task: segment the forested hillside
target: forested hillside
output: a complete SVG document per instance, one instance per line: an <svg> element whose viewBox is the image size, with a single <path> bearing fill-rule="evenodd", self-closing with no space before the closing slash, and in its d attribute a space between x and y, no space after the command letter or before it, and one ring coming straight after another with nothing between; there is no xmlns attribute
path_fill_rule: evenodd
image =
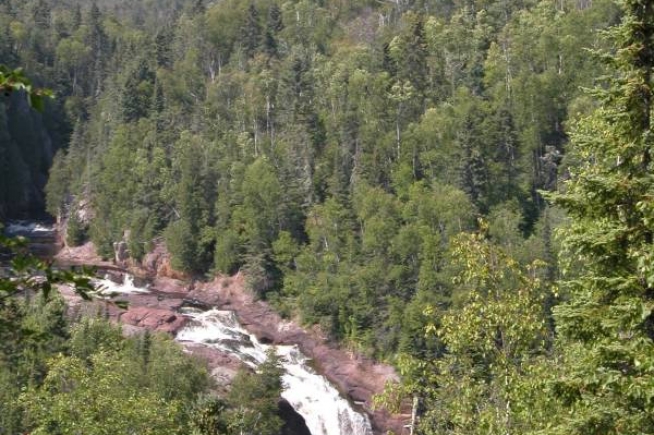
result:
<svg viewBox="0 0 654 435"><path fill-rule="evenodd" d="M602 69L583 48L602 45L597 31L618 21L618 8L610 2L580 3L529 2L525 3L359 2L117 2L110 4L38 2L3 2L8 63L34 71L60 96L54 108L70 138L54 159L47 190L48 212L72 217L73 239L82 240L85 229L103 255L111 256L113 242L127 240L131 257L140 258L162 235L177 268L195 273L246 271L252 288L288 314L300 314L306 323L318 323L334 337L383 357L400 350L415 353L437 350L422 339L424 305L447 307L459 291L450 279L457 273L451 261L450 240L458 232L476 229L478 216L487 219L490 237L525 264L537 258L549 262L543 273L548 280L556 276L551 230L560 217L557 211L548 209L539 191L555 189L567 139L565 126L569 116L584 113L593 105L579 87L591 85ZM89 228L77 220L80 203L94 215Z"/></svg>
<svg viewBox="0 0 654 435"><path fill-rule="evenodd" d="M126 241L131 257L138 260L158 242L165 242L176 268L198 277L244 271L252 292L344 345L398 365L406 381L379 400L389 406L406 395L414 397L422 433L507 433L616 434L647 433L652 427L652 269L650 120L653 6L648 0L608 1L258 0L124 0L104 1L0 0L0 63L33 71L39 83L54 88L58 98L43 115L20 116L22 105L13 99L0 101L0 146L3 169L0 214L8 214L8 205L26 200L49 164L49 148L56 149L47 187L47 212L68 219L70 243L92 240L103 257L113 257L113 242ZM625 393L630 401L622 411L616 406ZM565 374L558 381L550 377L559 369ZM576 152L568 145L573 131Z"/></svg>

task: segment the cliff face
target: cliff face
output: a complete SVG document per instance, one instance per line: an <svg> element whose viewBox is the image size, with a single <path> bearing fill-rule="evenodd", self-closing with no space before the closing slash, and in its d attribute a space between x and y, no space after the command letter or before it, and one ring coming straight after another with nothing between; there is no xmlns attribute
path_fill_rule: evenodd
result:
<svg viewBox="0 0 654 435"><path fill-rule="evenodd" d="M49 108L42 114L36 112L29 107L24 96L18 93L8 98L0 99L0 175L0 219L33 218L40 219L46 217L44 189L48 179L48 173L55 153L67 140L68 128L56 110Z"/></svg>
<svg viewBox="0 0 654 435"><path fill-rule="evenodd" d="M174 334L186 324L186 318L179 315L178 311L182 304L191 302L202 306L234 311L242 325L262 342L276 344L297 345L304 354L313 360L316 369L327 378L348 398L363 407L370 416L375 433L384 434L391 430L397 434L403 434L403 426L411 416L405 415L390 415L384 411L372 409L373 396L382 392L386 383L399 379L392 367L340 348L326 339L317 328L306 330L293 321L283 319L265 302L255 300L246 289L243 275L239 273L230 277L220 276L209 282L194 281L172 270L165 249L160 246L139 265L125 263L130 273L143 277L149 277L151 294L130 294L127 298L130 303L128 309L124 310L110 304L106 306L106 315L122 323L127 333L144 328ZM190 350L206 359L218 379L224 379L227 384L239 366L235 359L216 350L194 345ZM90 245L79 248L65 249L56 257L60 263L93 264L103 267L110 266L95 256ZM72 297L70 290L64 290L64 294ZM120 271L114 270L111 274L120 275Z"/></svg>

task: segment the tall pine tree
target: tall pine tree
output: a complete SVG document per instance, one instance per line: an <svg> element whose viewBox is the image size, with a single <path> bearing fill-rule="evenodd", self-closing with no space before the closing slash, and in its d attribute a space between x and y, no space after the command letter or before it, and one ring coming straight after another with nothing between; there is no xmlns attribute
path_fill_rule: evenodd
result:
<svg viewBox="0 0 654 435"><path fill-rule="evenodd" d="M563 284L569 293L569 301L554 310L561 347L564 354L564 371L555 384L554 392L569 410L556 427L547 430L547 434L621 434L654 433L654 249L654 184L652 158L652 69L654 65L654 0L623 0L624 15L622 23L607 32L616 50L603 56L614 73L605 86L595 90L594 95L599 104L593 113L575 126L572 136L573 149L582 164L574 170L564 192L554 196L554 201L568 212L571 225L562 232L568 266L573 263L582 265L574 276L570 275Z"/></svg>

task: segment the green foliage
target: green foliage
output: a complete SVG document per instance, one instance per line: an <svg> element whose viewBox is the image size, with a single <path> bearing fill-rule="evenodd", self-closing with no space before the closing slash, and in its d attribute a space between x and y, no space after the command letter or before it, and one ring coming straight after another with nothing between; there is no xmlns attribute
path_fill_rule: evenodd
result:
<svg viewBox="0 0 654 435"><path fill-rule="evenodd" d="M47 358L56 353L67 350L68 331L65 316L66 308L62 300L52 297L51 293L57 284L72 284L81 296L88 298L93 289L87 277L67 272L52 270L49 265L26 254L23 240L9 239L0 235L0 247L2 254L10 259L0 274L0 384L2 392L0 396L0 411L3 433L13 433L22 431L22 416L24 411L22 405L15 400L19 393L27 385L40 384L47 373Z"/></svg>
<svg viewBox="0 0 654 435"><path fill-rule="evenodd" d="M13 297L22 292L28 291L40 293L45 299L49 297L55 285L65 283L71 284L79 295L88 300L95 290L90 281L88 273L77 274L71 271L52 269L49 264L33 257L27 253L24 239L13 239L0 235L0 247L5 254L10 253L9 266L3 269L0 281L0 303L11 303Z"/></svg>
<svg viewBox="0 0 654 435"><path fill-rule="evenodd" d="M40 112L44 111L45 107L45 98L53 98L52 90L39 88L34 88L31 81L20 68L12 70L4 65L0 65L0 91L5 97L10 95L13 91L24 91L27 96L28 103L31 107Z"/></svg>
<svg viewBox="0 0 654 435"><path fill-rule="evenodd" d="M580 87L590 86L606 67L585 54L583 48L603 46L596 32L616 21L620 14L609 0L557 3L537 1L499 3L328 1L277 2L272 0L207 2L171 0L162 2L119 2L111 6L82 3L78 9L46 2L48 13L34 1L0 9L0 55L26 68L60 95L57 110L45 111L42 119L22 119L13 98L6 103L7 134L0 128L0 195L0 215L13 211L7 204L34 202L32 186L50 163L39 124L45 121L59 151L51 168L47 199L50 214L73 209L83 202L91 213L88 234L102 256L111 258L114 242L127 242L129 254L138 261L158 242L167 244L174 267L197 276L244 271L252 291L308 323L320 323L331 336L379 357L390 357L400 348L414 355L437 354L439 346L418 334L426 321L419 307L426 302L446 309L465 295L453 287L450 242L458 233L473 230L477 214L489 219L491 236L524 265L539 257L550 262L540 278L556 279L556 248L540 191L557 189L558 167L566 154L568 114L590 107L580 97Z"/></svg>
<svg viewBox="0 0 654 435"><path fill-rule="evenodd" d="M0 382L2 389L0 396L0 411L3 433L16 433L21 431L23 427L22 421L24 413L22 405L16 400L21 390L27 385L41 383L47 371L47 358L56 353L66 351L68 335L63 301L56 299L48 301L38 296L34 302L7 299L0 302L0 314L2 321L0 328Z"/></svg>
<svg viewBox="0 0 654 435"><path fill-rule="evenodd" d="M535 405L534 396L538 396L523 379L537 361L537 356L545 354L549 342L544 301L547 294L536 274L537 263L523 270L516 261L483 237L483 233L460 236L455 243L454 259L462 268L457 282L467 289L461 307L455 307L442 318L437 332L447 350L446 355L436 363L435 391L429 392L428 401L434 400L439 406L432 408L428 405L422 424L426 433L524 433L537 424L529 410Z"/></svg>
<svg viewBox="0 0 654 435"><path fill-rule="evenodd" d="M192 231L189 223L185 220L181 220L171 224L167 229L165 235L166 244L168 248L173 254L172 264L176 269L186 271L193 270L196 263L196 252L194 248L193 237Z"/></svg>
<svg viewBox="0 0 654 435"><path fill-rule="evenodd" d="M71 356L57 356L49 362L48 374L41 386L30 389L19 398L26 411L27 425L37 432L51 433L54 429L64 431L80 428L86 433L104 433L108 430L126 433L135 426L140 433L153 433L164 430L182 434L190 420L185 403L194 401L197 395L205 390L208 383L207 371L182 353L180 348L168 338L148 334L129 340L123 338L119 328L97 319L85 319L73 328L70 342Z"/></svg>
<svg viewBox="0 0 654 435"><path fill-rule="evenodd" d="M247 168L245 172L242 186L243 204L235 208L233 220L239 223L241 236L245 240L248 251L254 253L269 249L270 245L276 238L284 219L282 205L282 186L275 172L275 168L265 159L258 159Z"/></svg>
<svg viewBox="0 0 654 435"><path fill-rule="evenodd" d="M423 315L427 317L418 333L431 340L433 354L400 354L396 362L404 380L401 385L389 385L385 393L377 399L378 404L395 410L400 406L404 397L412 397L414 402L413 428L422 434L450 434L526 433L549 424L553 413L559 411L544 395L548 370L554 365L549 362L553 332L549 327L547 307L550 291L538 271L546 265L538 260L528 266L522 266L511 256L508 248L499 246L487 237L488 224L481 222L482 232L458 235L452 243L452 260L457 269L454 280L456 296L447 310L437 304L422 302Z"/></svg>
<svg viewBox="0 0 654 435"><path fill-rule="evenodd" d="M49 265L20 252L22 241L0 237L4 249L16 250L0 278L0 418L2 433L64 433L81 430L85 433L128 433L136 427L139 433L187 433L191 418L187 404L192 402L211 385L206 369L190 358L168 337L153 337L147 332L142 338L124 339L120 328L98 319L84 319L69 329L66 305L62 299L53 294L57 285L72 285L77 293L85 299L90 299L94 293L88 273L77 275L72 272L51 269Z"/></svg>
<svg viewBox="0 0 654 435"><path fill-rule="evenodd" d="M235 231L227 230L221 233L216 243L214 258L214 264L217 271L226 274L234 273L236 268L241 262L239 248L240 247L238 234Z"/></svg>
<svg viewBox="0 0 654 435"><path fill-rule="evenodd" d="M564 354L564 367L561 377L552 381L554 396L571 411L562 416L548 433L582 434L591 431L596 434L645 433L654 430L650 416L653 411L651 377L654 364L654 337L651 290L653 285L652 238L651 118L653 85L651 76L654 27L654 4L649 1L626 1L621 4L625 13L621 24L612 28L607 34L614 47L612 52L602 54L612 73L603 87L595 89L592 94L600 104L592 113L577 122L572 133L573 151L580 164L572 170L564 191L551 197L570 215L570 225L561 231L565 277L562 286L569 294L569 301L554 310L561 350ZM578 262L582 265L579 271L570 269Z"/></svg>
<svg viewBox="0 0 654 435"><path fill-rule="evenodd" d="M69 246L79 246L85 242L87 235L87 229L85 224L81 220L78 216L76 211L72 211L67 221L66 232L66 241Z"/></svg>
<svg viewBox="0 0 654 435"><path fill-rule="evenodd" d="M398 364L406 381L402 393L414 395L422 433L651 433L652 287L651 124L653 6L649 0L624 0L622 12L612 1L442 2L301 1L121 2L105 10L95 4L72 8L43 0L0 3L0 58L35 72L35 82L51 86L62 98L38 115L23 116L24 99L14 96L0 102L0 216L7 216L34 203L51 155L42 145L51 142L56 153L47 190L47 210L54 215L87 202L95 215L88 232L102 256L112 256L113 242L126 241L135 260L163 238L178 269L193 273L244 271L252 291L349 346L383 358L403 352ZM54 363L62 376L105 377L102 367L118 353L129 351L143 383L160 379L162 396L181 386L165 378L154 357L159 341L152 337L126 345L110 332L95 337L89 324L88 339L73 338L71 353ZM45 331L13 296L24 285L49 290L50 283L29 281L29 273L52 274L17 257L11 281L2 281L3 333L12 358L25 357L36 384L48 373L41 354L51 352L40 344L18 345L16 322ZM210 400L199 406L196 432L260 431L258 416L271 415L275 385L263 388L257 376L241 374L238 382L266 397L262 402L242 391L226 404ZM18 69L0 69L0 91L23 90L37 108L48 94L34 88ZM14 395L20 386L10 380L11 366L0 365L0 387ZM562 272L566 278L559 289L566 303L554 309L557 298L547 290ZM17 428L20 405L5 405L7 427ZM542 192L558 190L553 200L571 219L545 204ZM31 403L68 404L65 400L37 393ZM484 236L473 234L479 214L489 222ZM562 262L556 265L560 244L551 234L562 223ZM622 24L612 29L608 41L596 36L623 16ZM592 101L579 90L601 82ZM559 335L552 349L554 318ZM600 56L589 56L585 48L599 50Z"/></svg>
<svg viewBox="0 0 654 435"><path fill-rule="evenodd" d="M136 385L126 385L123 379L127 367L127 363L114 355L101 352L92 356L90 366L75 357L57 357L52 362L42 388L23 394L20 399L27 411L27 425L32 428L32 433L68 432L78 430L91 434L104 434L108 430L117 433L128 433L132 430L136 430L140 433L159 433L165 431L178 434L181 430L178 421L182 406L178 401L168 401L154 393L141 389Z"/></svg>
<svg viewBox="0 0 654 435"><path fill-rule="evenodd" d="M228 406L225 401L216 397L208 396L200 399L196 405L192 422L192 433L195 435L228 435L228 425L225 419L225 412Z"/></svg>
<svg viewBox="0 0 654 435"><path fill-rule="evenodd" d="M65 305L57 299L49 302L3 304L3 320L13 320L14 328L10 330L1 329L3 345L0 349L0 382L3 387L0 399L3 423L2 430L54 433L82 430L86 433L127 433L135 427L142 433L152 433L164 430L174 433L186 433L193 418L187 405L206 391L209 381L206 369L186 355L170 338L150 335L128 339L123 338L120 327L113 326L102 320L86 318L69 329L65 319Z"/></svg>
<svg viewBox="0 0 654 435"><path fill-rule="evenodd" d="M69 186L72 176L69 172L70 169L66 163L66 153L60 150L55 156L50 170L51 176L47 185L46 194L46 208L49 213L54 216L62 216L64 207L68 201L69 190Z"/></svg>
<svg viewBox="0 0 654 435"><path fill-rule="evenodd" d="M228 398L231 408L227 417L229 429L229 433L249 435L278 435L283 422L277 414L279 400L282 389L281 377L283 372L279 359L273 349L268 352L266 361L258 367L258 371L254 374L245 370L240 371L234 380Z"/></svg>

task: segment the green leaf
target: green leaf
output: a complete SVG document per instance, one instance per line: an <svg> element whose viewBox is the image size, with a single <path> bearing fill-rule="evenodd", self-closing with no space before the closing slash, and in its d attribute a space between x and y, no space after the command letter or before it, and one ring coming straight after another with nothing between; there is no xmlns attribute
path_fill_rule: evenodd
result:
<svg viewBox="0 0 654 435"><path fill-rule="evenodd" d="M28 102L31 107L39 112L43 112L45 108L45 106L44 99L39 95L32 94L28 94Z"/></svg>

